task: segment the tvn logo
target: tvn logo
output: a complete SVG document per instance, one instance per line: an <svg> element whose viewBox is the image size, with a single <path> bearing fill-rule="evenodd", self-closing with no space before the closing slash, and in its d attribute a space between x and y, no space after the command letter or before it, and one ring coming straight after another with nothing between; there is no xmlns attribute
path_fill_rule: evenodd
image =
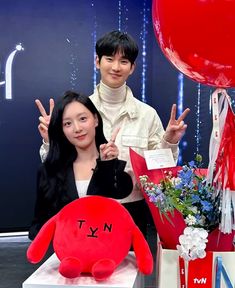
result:
<svg viewBox="0 0 235 288"><path fill-rule="evenodd" d="M207 283L207 278L203 278L197 279L199 278L194 278L193 280L194 284L202 284L202 285Z"/></svg>
<svg viewBox="0 0 235 288"><path fill-rule="evenodd" d="M12 99L12 66L14 58L17 52L25 50L21 44L17 44L19 45L16 45L15 50L12 51L8 57L6 62L5 69L5 74L4 72L5 79L2 80L2 82L0 78L0 86L5 86L5 99L10 100L8 99ZM1 65L0 67L1 69Z"/></svg>

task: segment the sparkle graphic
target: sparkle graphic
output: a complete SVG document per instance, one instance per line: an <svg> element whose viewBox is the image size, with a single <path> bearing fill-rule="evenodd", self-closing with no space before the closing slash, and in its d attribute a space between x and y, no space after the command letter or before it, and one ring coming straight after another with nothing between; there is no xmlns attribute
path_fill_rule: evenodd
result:
<svg viewBox="0 0 235 288"><path fill-rule="evenodd" d="M146 95L146 79L147 61L146 62L147 54L147 39L146 41L147 35L147 28L148 20L147 15L146 0L144 0L143 3L142 18L142 29L140 39L141 37L142 43L142 66L141 85L141 100L146 103L147 102Z"/></svg>
<svg viewBox="0 0 235 288"><path fill-rule="evenodd" d="M179 73L178 76L178 91L177 108L177 115L180 116L178 115L182 114L183 110L184 91L184 77L182 73Z"/></svg>
<svg viewBox="0 0 235 288"><path fill-rule="evenodd" d="M125 2L120 0L118 2L118 30L123 32L127 32L128 28L128 14L129 10L126 5L126 4L122 3Z"/></svg>
<svg viewBox="0 0 235 288"><path fill-rule="evenodd" d="M183 111L184 92L184 77L182 73L179 73L178 76L178 88L177 105L177 116L181 115ZM186 146L187 148L187 142L185 141L181 141L179 147L179 152L178 163L181 164L182 164L182 151Z"/></svg>
<svg viewBox="0 0 235 288"><path fill-rule="evenodd" d="M92 2L91 5L93 12L94 15L93 20L93 33L92 31L91 35L93 46L93 77L92 76L93 83L93 89L95 90L97 83L97 72L98 74L96 67L95 60L96 62L96 49L95 49L97 38L97 21L96 17L95 8L94 2Z"/></svg>
<svg viewBox="0 0 235 288"><path fill-rule="evenodd" d="M70 55L70 60L69 64L70 64L72 69L70 75L70 80L71 88L72 90L76 90L76 85L78 85L78 81L79 71L78 66L79 68L78 61L78 46L79 46L76 40L72 40L72 38L66 38L66 41L69 46L69 47L71 51L69 57Z"/></svg>
<svg viewBox="0 0 235 288"><path fill-rule="evenodd" d="M196 153L199 154L200 146L200 113L201 97L201 85L202 84L198 83L197 88L197 97L196 114L196 131L195 135L196 143Z"/></svg>
<svg viewBox="0 0 235 288"><path fill-rule="evenodd" d="M118 1L118 30L121 31L122 31L122 1Z"/></svg>
<svg viewBox="0 0 235 288"><path fill-rule="evenodd" d="M20 43L16 45L15 50L12 51L8 57L6 62L5 69L5 80L0 82L0 86L6 85L5 86L5 99L7 100L11 100L12 98L12 66L14 58L17 52L24 51L24 49L21 43Z"/></svg>

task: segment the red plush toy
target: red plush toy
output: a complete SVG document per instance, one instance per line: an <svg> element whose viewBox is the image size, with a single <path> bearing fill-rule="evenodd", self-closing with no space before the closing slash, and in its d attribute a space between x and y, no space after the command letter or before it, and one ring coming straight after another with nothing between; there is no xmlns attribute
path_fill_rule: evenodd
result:
<svg viewBox="0 0 235 288"><path fill-rule="evenodd" d="M116 268L124 259L127 255L132 244L135 253L138 268L141 273L148 274L152 273L153 267L153 259L147 242L126 209L119 203L115 200L99 196L89 196L75 200L67 205L57 214L45 223L27 250L27 258L32 263L38 263L44 256L52 239L55 253L61 262L59 267L59 271L64 277L71 278L78 277L82 272L91 273L96 280L103 280L110 276Z"/></svg>

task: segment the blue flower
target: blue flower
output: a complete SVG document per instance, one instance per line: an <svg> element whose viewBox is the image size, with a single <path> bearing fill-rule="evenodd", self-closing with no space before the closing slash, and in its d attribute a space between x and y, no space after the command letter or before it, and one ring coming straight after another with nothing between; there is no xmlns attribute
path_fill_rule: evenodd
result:
<svg viewBox="0 0 235 288"><path fill-rule="evenodd" d="M212 210L213 207L211 203L207 201L201 201L202 209L203 213L204 211L208 211Z"/></svg>
<svg viewBox="0 0 235 288"><path fill-rule="evenodd" d="M165 213L168 211L172 211L172 209L176 209L182 213L187 225L191 225L197 227L201 227L209 231L219 225L220 219L220 200L217 196L215 200L213 197L213 187L207 184L206 177L198 173L197 166L202 161L190 161L188 165L184 165L175 178L172 171L168 171L166 176L158 183L148 182L148 176L140 176L141 185L149 197L149 200L155 204L159 208L160 212ZM195 222L189 221L190 217L195 217ZM197 154L198 159L202 159Z"/></svg>
<svg viewBox="0 0 235 288"><path fill-rule="evenodd" d="M192 202L193 204L198 203L200 203L200 199L199 195L194 194L193 196L192 194Z"/></svg>
<svg viewBox="0 0 235 288"><path fill-rule="evenodd" d="M195 166L195 160L194 162L193 160L188 163L188 164L190 168L194 168Z"/></svg>

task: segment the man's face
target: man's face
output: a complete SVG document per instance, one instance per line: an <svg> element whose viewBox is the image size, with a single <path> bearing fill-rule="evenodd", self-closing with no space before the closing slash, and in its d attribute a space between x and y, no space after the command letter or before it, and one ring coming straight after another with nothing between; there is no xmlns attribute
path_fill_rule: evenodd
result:
<svg viewBox="0 0 235 288"><path fill-rule="evenodd" d="M96 56L96 66L98 70L99 68L101 75L101 79L104 84L112 88L117 88L121 86L125 83L127 79L133 72L135 68L135 64L132 65L130 61L126 58L119 52L118 51L115 55L109 56L105 56L105 55L100 59Z"/></svg>

